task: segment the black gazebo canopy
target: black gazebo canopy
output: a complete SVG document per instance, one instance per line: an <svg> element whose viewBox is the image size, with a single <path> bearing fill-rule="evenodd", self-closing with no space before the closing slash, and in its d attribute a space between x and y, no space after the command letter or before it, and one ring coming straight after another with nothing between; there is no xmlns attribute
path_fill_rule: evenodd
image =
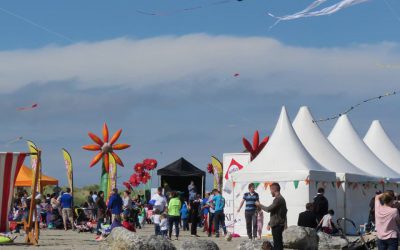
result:
<svg viewBox="0 0 400 250"><path fill-rule="evenodd" d="M171 189L172 190L184 192L188 196L188 190L187 188L191 181L195 181L194 182L199 193L203 196L205 187L205 175L206 175L205 171L201 170L188 161L182 157L176 161L169 164L161 169L157 170L157 175L159 175L161 179L161 184L163 187L166 182Z"/></svg>

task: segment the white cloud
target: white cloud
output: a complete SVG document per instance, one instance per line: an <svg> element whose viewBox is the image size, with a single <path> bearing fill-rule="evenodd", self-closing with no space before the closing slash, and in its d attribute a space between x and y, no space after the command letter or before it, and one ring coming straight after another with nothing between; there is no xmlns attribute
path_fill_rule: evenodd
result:
<svg viewBox="0 0 400 250"><path fill-rule="evenodd" d="M82 89L101 86L122 86L135 89L143 87L177 83L194 84L201 84L205 86L221 88L234 84L246 84L248 88L260 92L295 91L314 94L352 92L371 93L375 91L389 90L399 86L400 68L386 65L400 65L399 44L385 43L374 45L355 45L344 48L306 48L287 46L273 39L262 37L248 37L214 36L202 34L195 34L177 37L173 36L159 37L139 40L124 38L92 43L81 43L64 47L52 46L31 50L0 51L0 93L12 92L31 83L44 84L50 82L56 84L69 79L74 79ZM235 72L240 72L241 76L237 78L232 77Z"/></svg>

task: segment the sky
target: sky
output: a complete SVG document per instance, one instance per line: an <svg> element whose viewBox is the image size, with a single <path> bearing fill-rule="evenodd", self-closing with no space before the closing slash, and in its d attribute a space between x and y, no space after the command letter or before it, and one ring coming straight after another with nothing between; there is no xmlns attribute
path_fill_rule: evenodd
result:
<svg viewBox="0 0 400 250"><path fill-rule="evenodd" d="M212 0L185 0L85 1L0 1L0 109L3 114L0 118L0 151L27 151L25 141L11 142L18 137L33 140L43 151L43 168L45 173L59 179L63 186L67 182L61 148L69 149L73 159L76 186L99 183L100 165L89 169L88 165L95 153L82 150L80 146L92 143L86 133L100 134L103 122L107 122L111 133L122 127L123 131L119 142L132 144L131 148L119 153L126 167L119 169L119 182L127 180L133 171L132 166L146 158L156 158L159 162L159 168L183 156L200 168L205 169L212 155L222 158L223 153L243 151L242 137L250 138L256 129L263 137L272 133L282 105L287 107L292 120L301 106L308 105L316 118L323 118L343 111L361 100L395 90L400 90L400 2L396 0L372 0L349 8L332 15L281 22L270 31L269 27L276 21L267 12L280 16L300 11L310 4L312 0L253 0L233 1L222 4ZM349 115L360 136L364 136L372 120L379 119L396 145L400 146L399 115L400 96L396 95L363 105ZM319 123L327 136L335 121ZM28 111L17 111L18 107L28 106L38 102L39 108ZM158 16L144 15L139 12L170 13ZM180 10L198 6L204 7L189 11ZM324 7L339 1L328 0ZM207 187L210 188L212 178L209 174Z"/></svg>

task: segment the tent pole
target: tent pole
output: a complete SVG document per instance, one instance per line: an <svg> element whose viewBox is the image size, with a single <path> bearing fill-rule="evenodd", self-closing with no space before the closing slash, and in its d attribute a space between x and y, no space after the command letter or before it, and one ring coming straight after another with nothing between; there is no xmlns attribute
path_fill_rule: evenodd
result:
<svg viewBox="0 0 400 250"><path fill-rule="evenodd" d="M347 189L346 184L347 186L347 182L346 177L344 183L343 181L344 187L344 204L343 202L344 206L344 218L347 218L347 201L346 203L347 197ZM346 221L343 221L344 225L343 224L345 234L347 234Z"/></svg>
<svg viewBox="0 0 400 250"><path fill-rule="evenodd" d="M204 197L204 176L202 176L202 190L201 188L202 192L201 190L202 194L202 197Z"/></svg>

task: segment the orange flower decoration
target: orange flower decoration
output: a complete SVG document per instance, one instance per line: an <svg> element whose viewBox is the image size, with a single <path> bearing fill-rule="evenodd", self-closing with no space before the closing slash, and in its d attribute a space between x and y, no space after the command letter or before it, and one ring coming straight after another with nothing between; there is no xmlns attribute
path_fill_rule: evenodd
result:
<svg viewBox="0 0 400 250"><path fill-rule="evenodd" d="M123 167L123 163L119 156L113 150L121 150L131 147L127 144L115 144L119 138L122 132L122 129L120 129L112 136L109 141L109 133L108 128L106 123L104 123L102 132L103 136L103 140L94 134L90 132L88 134L89 136L96 144L87 145L82 147L83 149L91 151L100 151L92 160L89 167L93 167L95 165L103 158L103 160L106 172L110 171L109 170L109 158L111 154L117 164Z"/></svg>

